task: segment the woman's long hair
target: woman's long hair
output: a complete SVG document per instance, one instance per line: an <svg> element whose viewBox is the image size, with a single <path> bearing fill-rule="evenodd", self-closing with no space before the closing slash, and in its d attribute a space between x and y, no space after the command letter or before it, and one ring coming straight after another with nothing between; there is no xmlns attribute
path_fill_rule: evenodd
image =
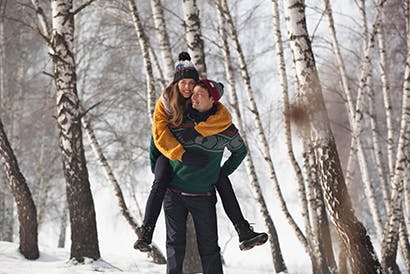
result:
<svg viewBox="0 0 410 274"><path fill-rule="evenodd" d="M168 101L170 113L170 118L169 122L174 125L178 126L182 123L183 117L187 110L189 102L189 98L187 99L182 96L179 90L178 83L175 83L170 85L166 88L164 92L165 98Z"/></svg>

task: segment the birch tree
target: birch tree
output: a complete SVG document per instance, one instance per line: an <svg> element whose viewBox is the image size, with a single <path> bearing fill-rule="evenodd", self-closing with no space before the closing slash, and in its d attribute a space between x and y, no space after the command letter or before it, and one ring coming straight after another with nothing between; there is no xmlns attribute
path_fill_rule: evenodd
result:
<svg viewBox="0 0 410 274"><path fill-rule="evenodd" d="M174 65L169 37L168 32L166 28L166 24L164 14L163 7L160 0L151 0L151 6L155 28L159 44L159 48L162 58L164 62L165 72L167 82L171 82L173 78L174 70Z"/></svg>
<svg viewBox="0 0 410 274"><path fill-rule="evenodd" d="M409 160L406 155L409 147L410 131L410 49L409 51L410 43L410 28L407 28L407 42L408 50L404 77L403 88L400 131L395 164L395 169L394 176L392 180L392 189L389 207L388 210L388 220L384 229L382 244L382 265L385 272L390 274L393 270L393 267L395 263L395 246L397 242L397 236L401 222L402 206L404 182L406 178L406 172L409 167Z"/></svg>
<svg viewBox="0 0 410 274"><path fill-rule="evenodd" d="M360 221L355 216L345 183L335 142L330 126L327 112L324 102L319 79L307 29L306 22L304 0L284 0L284 4L287 28L294 65L299 86L297 93L297 103L305 118L306 131L305 136L312 143L316 159L319 159L319 169L320 179L329 212L344 243L347 251L353 273L365 274L376 273L381 273L381 268L366 230Z"/></svg>
<svg viewBox="0 0 410 274"><path fill-rule="evenodd" d="M85 257L96 259L100 258L94 204L89 181L82 139L81 116L76 80L76 67L74 47L74 16L94 0L87 1L84 5L73 11L73 0L55 0L51 1L52 18L51 23L51 30L44 14L37 0L31 0L38 16L41 27L38 31L45 40L49 49L49 53L52 58L56 91L57 113L57 122L59 130L59 138L62 154L63 168L66 181L66 189L71 228L71 250L70 257L82 263Z"/></svg>
<svg viewBox="0 0 410 274"><path fill-rule="evenodd" d="M182 0L182 7L184 22L184 30L185 38L192 61L198 71L201 78L206 78L207 73L206 69L204 47L204 43L202 39L201 26L201 21L199 15L199 11L196 0ZM199 272L202 268L196 240L196 233L192 217L189 213L187 223L187 230L186 253L192 255L185 259L183 267L183 272Z"/></svg>
<svg viewBox="0 0 410 274"><path fill-rule="evenodd" d="M95 155L97 159L104 171L107 181L113 186L115 195L117 197L120 210L121 213L131 227L135 234L141 237L137 222L134 219L130 213L127 205L122 191L119 183L115 176L113 171L105 156L96 136L89 120L87 116L83 116L81 120L91 146ZM153 259L154 262L160 264L165 264L166 261L163 255L159 249L155 244L152 244L152 248L149 254Z"/></svg>
<svg viewBox="0 0 410 274"><path fill-rule="evenodd" d="M237 36L235 27L232 20L226 0L222 0L223 10L226 17L227 28L233 42L238 57L241 70L240 70L245 87L248 101L253 115L258 136L260 143L261 143L263 156L268 169L270 179L273 184L274 190L279 200L280 206L287 220L295 232L298 239L308 254L312 254L309 249L309 247L305 236L291 215L288 209L281 190L271 156L269 151L269 147L265 133L263 129L262 124L251 86L249 73L242 49ZM299 196L304 200L302 203L304 207L306 211L306 198L305 193L301 194L304 190L304 186L299 184ZM304 219L306 223L307 214L303 214Z"/></svg>
<svg viewBox="0 0 410 274"><path fill-rule="evenodd" d="M185 36L189 52L191 56L192 60L196 67L200 75L200 78L206 78L207 73L205 59L204 47L204 43L202 37L201 26L200 22L199 11L196 0L183 0L182 3L185 31Z"/></svg>
<svg viewBox="0 0 410 274"><path fill-rule="evenodd" d="M0 185L2 190L0 190L0 215L1 213L0 222L0 240L9 241L13 241L13 211L13 197L9 193L9 191L6 191L8 185L6 181L5 174L3 177L3 172L0 172ZM7 1L1 1L0 4L0 117L4 117L6 113L5 109L6 105L6 54L5 39L6 41L5 32L5 17L6 13Z"/></svg>
<svg viewBox="0 0 410 274"><path fill-rule="evenodd" d="M0 122L0 160L3 166L3 169L13 194L17 207L19 223L19 241L20 239L19 249L20 253L27 259L37 259L39 256L38 242L37 227L37 217L36 208L30 191L27 185L25 178L21 172L16 158L7 137L1 119Z"/></svg>
<svg viewBox="0 0 410 274"><path fill-rule="evenodd" d="M149 116L152 119L155 107L155 93L154 80L152 66L150 57L149 52L149 46L148 38L146 35L139 16L137 7L134 0L128 0L129 7L130 9L138 39L144 62L146 73L147 95L147 105Z"/></svg>
<svg viewBox="0 0 410 274"><path fill-rule="evenodd" d="M245 159L245 164L248 176L250 180L253 191L257 201L260 206L260 210L264 219L270 235L269 240L271 246L273 263L276 273L284 272L287 273L287 269L286 264L283 258L278 235L273 221L269 213L256 172L251 150L249 151L247 156ZM220 0L216 2L216 6L218 14L218 31L222 41L222 48L224 59L225 72L228 83L228 87L231 105L234 111L233 113L238 124L239 131L240 131L245 142L248 143L248 140L244 126L244 122L241 115L239 107L238 97L234 90L235 84L235 80L232 65L232 59L229 47L225 21L223 4Z"/></svg>

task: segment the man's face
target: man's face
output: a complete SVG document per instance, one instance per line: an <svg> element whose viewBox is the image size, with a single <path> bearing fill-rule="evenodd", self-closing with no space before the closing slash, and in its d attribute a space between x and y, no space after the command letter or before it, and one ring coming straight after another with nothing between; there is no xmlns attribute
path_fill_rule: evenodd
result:
<svg viewBox="0 0 410 274"><path fill-rule="evenodd" d="M187 99L188 98L191 96L193 88L195 84L196 83L194 79L186 78L185 78L178 81L178 87L180 92L183 97Z"/></svg>
<svg viewBox="0 0 410 274"><path fill-rule="evenodd" d="M213 97L208 95L208 91L204 88L200 86L196 86L193 90L191 98L192 106L192 107L200 112L204 112L207 111L212 108L214 101Z"/></svg>

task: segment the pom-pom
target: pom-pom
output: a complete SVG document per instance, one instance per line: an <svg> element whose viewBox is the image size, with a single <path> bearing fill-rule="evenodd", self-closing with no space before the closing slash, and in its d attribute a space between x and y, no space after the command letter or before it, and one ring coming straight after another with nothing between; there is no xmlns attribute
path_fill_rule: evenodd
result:
<svg viewBox="0 0 410 274"><path fill-rule="evenodd" d="M185 52L181 52L178 57L179 62L180 61L184 61L186 60L190 61L191 59L191 58L189 54L190 53Z"/></svg>

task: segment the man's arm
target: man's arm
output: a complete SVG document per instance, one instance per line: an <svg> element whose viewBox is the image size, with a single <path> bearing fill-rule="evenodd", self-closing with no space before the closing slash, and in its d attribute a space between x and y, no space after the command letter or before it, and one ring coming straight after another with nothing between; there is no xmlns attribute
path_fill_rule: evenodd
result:
<svg viewBox="0 0 410 274"><path fill-rule="evenodd" d="M232 153L229 157L224 163L221 169L222 172L227 176L228 176L234 172L238 167L246 156L248 151L247 147L245 143L235 126L232 123L232 126L228 129L229 133L233 135L233 136L227 147L227 149Z"/></svg>
<svg viewBox="0 0 410 274"><path fill-rule="evenodd" d="M228 110L222 103L218 102L216 104L217 109L215 114L209 116L206 121L201 122L199 123L195 126L195 130L200 134L205 137L220 133L229 128L232 124L232 117Z"/></svg>

